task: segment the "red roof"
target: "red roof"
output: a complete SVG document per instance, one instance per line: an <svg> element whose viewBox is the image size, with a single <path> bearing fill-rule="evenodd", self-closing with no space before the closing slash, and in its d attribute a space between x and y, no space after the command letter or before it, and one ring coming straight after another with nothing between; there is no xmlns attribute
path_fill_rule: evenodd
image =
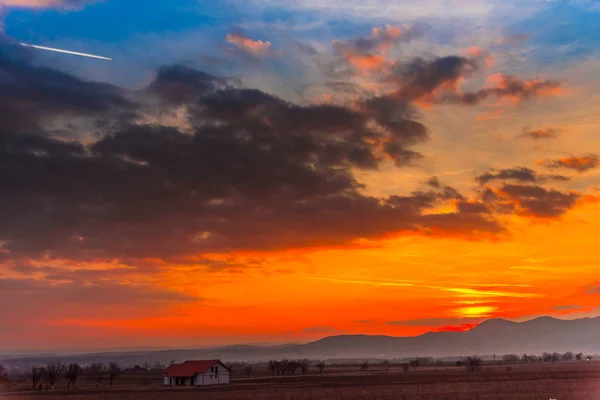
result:
<svg viewBox="0 0 600 400"><path fill-rule="evenodd" d="M197 374L200 374L208 370L208 369L216 364L224 365L218 360L189 360L191 361L186 361L180 364L175 364L170 366L166 368L164 372L166 376L171 377L191 377Z"/></svg>

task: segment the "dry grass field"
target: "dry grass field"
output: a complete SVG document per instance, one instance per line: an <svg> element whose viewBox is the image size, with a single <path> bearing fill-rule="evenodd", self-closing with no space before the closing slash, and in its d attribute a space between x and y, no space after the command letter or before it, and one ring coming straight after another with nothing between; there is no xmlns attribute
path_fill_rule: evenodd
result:
<svg viewBox="0 0 600 400"><path fill-rule="evenodd" d="M546 400L600 400L600 362L580 363L518 365L507 371L506 367L490 366L479 372L471 373L459 368L426 368L405 373L397 369L385 371L356 372L356 368L334 368L324 375L312 374L305 376L298 376L269 378L235 379L231 385L211 388L165 388L160 385L160 376L154 375L150 386L142 386L138 383L140 376L124 375L113 388L97 388L93 382L82 380L75 390L58 389L46 392L11 392L0 396L16 400L147 400L227 400L232 399L283 400L382 400L395 399L418 400Z"/></svg>

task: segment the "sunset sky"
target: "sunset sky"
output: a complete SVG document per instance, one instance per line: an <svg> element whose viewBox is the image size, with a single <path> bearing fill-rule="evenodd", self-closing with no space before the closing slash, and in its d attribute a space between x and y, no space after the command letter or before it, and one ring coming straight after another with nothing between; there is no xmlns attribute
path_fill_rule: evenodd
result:
<svg viewBox="0 0 600 400"><path fill-rule="evenodd" d="M240 343L307 341L338 334L418 335L429 331L468 329L489 318L524 320L543 315L571 318L600 316L600 114L600 8L596 1L576 0L170 0L5 0L0 7L0 349L92 349L143 346L174 347ZM111 57L109 61L26 48L19 42Z"/></svg>

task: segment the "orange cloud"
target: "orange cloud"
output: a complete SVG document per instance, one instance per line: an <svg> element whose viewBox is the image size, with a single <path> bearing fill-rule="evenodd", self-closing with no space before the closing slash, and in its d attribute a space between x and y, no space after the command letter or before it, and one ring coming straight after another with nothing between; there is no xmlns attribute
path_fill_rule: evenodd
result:
<svg viewBox="0 0 600 400"><path fill-rule="evenodd" d="M559 168L565 168L574 170L581 173L589 170L594 169L600 166L600 158L596 155L588 155L586 156L574 156L562 158L555 160L538 161L538 165L543 165L550 169Z"/></svg>
<svg viewBox="0 0 600 400"><path fill-rule="evenodd" d="M271 46L271 42L267 41L258 40L254 40L240 33L231 33L226 36L227 42L236 46L241 49L249 52L256 55L263 56L267 55L269 53Z"/></svg>
<svg viewBox="0 0 600 400"><path fill-rule="evenodd" d="M466 52L467 56L473 58L478 59L480 58L485 60L486 66L492 68L495 62L495 58L491 55L490 55L488 51L483 50L476 46L474 46L466 50Z"/></svg>
<svg viewBox="0 0 600 400"><path fill-rule="evenodd" d="M386 62L384 57L380 55L362 54L354 52L345 52L344 55L345 59L357 70L364 73L370 73L382 70L386 66Z"/></svg>
<svg viewBox="0 0 600 400"><path fill-rule="evenodd" d="M489 76L487 80L486 89L492 94L511 99L516 104L525 99L533 97L546 97L558 95L564 93L564 90L561 86L560 82L556 82L542 79L537 79L522 81L515 77L501 73L497 73Z"/></svg>
<svg viewBox="0 0 600 400"><path fill-rule="evenodd" d="M379 39L379 47L381 52L387 53L391 45L393 45L402 35L404 31L403 28L399 28L388 24L385 28L380 28L376 27L372 29L373 37Z"/></svg>
<svg viewBox="0 0 600 400"><path fill-rule="evenodd" d="M509 210L519 215L542 220L557 219L563 216L575 207L581 199L582 195L576 192L563 192L553 189L547 189L540 186L533 185L505 184L501 188L492 194L489 191L487 200L495 203L499 210Z"/></svg>

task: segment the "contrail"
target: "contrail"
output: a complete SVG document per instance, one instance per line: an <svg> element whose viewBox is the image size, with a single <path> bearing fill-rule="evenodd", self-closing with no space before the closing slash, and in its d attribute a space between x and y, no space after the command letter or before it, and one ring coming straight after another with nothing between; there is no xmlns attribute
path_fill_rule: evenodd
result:
<svg viewBox="0 0 600 400"><path fill-rule="evenodd" d="M89 54L71 51L47 47L28 44L22 43L20 43L21 46L34 48L37 49L56 52L74 55L86 57L99 59L106 60L112 60L111 58L105 57Z"/></svg>

